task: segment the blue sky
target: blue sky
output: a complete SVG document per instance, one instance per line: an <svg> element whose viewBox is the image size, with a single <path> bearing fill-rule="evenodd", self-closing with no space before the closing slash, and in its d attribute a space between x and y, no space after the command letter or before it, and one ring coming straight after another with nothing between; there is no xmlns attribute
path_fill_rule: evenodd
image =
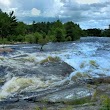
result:
<svg viewBox="0 0 110 110"><path fill-rule="evenodd" d="M110 0L0 0L0 9L1 7L2 11L5 11L9 13L10 11L14 10L16 16L19 21L24 21L24 22L29 24L30 22L31 24L34 19L36 22L43 21L53 21L59 19L63 22L72 21L79 24L81 28L85 29L90 28L100 28L104 29L109 27L108 26L110 23Z"/></svg>

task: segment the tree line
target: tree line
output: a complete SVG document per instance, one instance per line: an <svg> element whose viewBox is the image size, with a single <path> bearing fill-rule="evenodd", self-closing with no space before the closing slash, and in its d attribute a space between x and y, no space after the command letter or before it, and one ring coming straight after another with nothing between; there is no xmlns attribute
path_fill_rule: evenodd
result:
<svg viewBox="0 0 110 110"><path fill-rule="evenodd" d="M15 16L13 11L8 14L7 13L0 10L0 42L8 43L11 42L20 42L37 43L41 43L42 45L46 43L44 42L57 42L70 41L74 41L80 39L80 37L85 36L110 36L110 30L108 29L104 30L96 29L92 29L82 30L79 25L71 21L69 21L65 23L63 23L59 20L52 22L37 22L33 21L32 24L26 24L23 22L21 22L17 21L17 20L16 16Z"/></svg>

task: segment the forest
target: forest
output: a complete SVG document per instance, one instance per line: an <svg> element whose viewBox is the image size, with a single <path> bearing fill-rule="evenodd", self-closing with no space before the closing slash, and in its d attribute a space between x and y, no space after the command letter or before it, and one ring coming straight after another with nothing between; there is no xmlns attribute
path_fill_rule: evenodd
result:
<svg viewBox="0 0 110 110"><path fill-rule="evenodd" d="M51 22L37 22L33 21L31 24L27 24L21 21L18 21L16 16L14 15L14 11L10 12L9 14L0 10L0 43L12 43L16 42L37 43L43 43L43 44L47 42L59 42L70 41L74 41L80 39L80 37L91 36L96 36L100 37L102 36L109 37L110 35L110 29L104 29L106 30L99 29L93 28L95 29L88 29L84 30L80 28L79 24L77 24L71 21L69 21L65 23L63 23L59 20Z"/></svg>

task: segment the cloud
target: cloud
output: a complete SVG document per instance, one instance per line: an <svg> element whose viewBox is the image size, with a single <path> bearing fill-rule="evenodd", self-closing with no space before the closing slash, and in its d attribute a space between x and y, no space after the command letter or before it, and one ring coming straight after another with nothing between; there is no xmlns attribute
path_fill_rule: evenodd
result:
<svg viewBox="0 0 110 110"><path fill-rule="evenodd" d="M61 10L62 6L63 8L63 2L62 4L61 0L53 0L53 2L51 3L48 2L48 4L51 4L47 7L46 8L43 13L42 15L46 17L59 17Z"/></svg>
<svg viewBox="0 0 110 110"><path fill-rule="evenodd" d="M36 8L34 8L31 10L31 14L34 16L39 16L41 13L41 11Z"/></svg>
<svg viewBox="0 0 110 110"><path fill-rule="evenodd" d="M15 12L16 17L17 15L18 20L21 20L25 22L32 22L34 19L37 23L37 21L50 21L54 20L59 19L64 22L70 21L70 20L76 23L80 24L80 26L84 28L88 28L95 27L104 28L108 26L110 22L110 15L109 17L110 9L110 0L0 0L0 8L4 11L9 12L12 10L16 11Z"/></svg>
<svg viewBox="0 0 110 110"><path fill-rule="evenodd" d="M11 1L9 0L0 0L0 4L1 4L5 6L10 6L11 5Z"/></svg>
<svg viewBox="0 0 110 110"><path fill-rule="evenodd" d="M88 4L99 3L101 1L99 0L77 0L77 3L82 4Z"/></svg>
<svg viewBox="0 0 110 110"><path fill-rule="evenodd" d="M88 28L91 26L92 28L94 27L105 28L105 25L108 26L110 21L110 16L108 16L110 12L110 1L103 2L99 2L99 0L95 3L86 3L87 0L83 0L86 2L84 3L78 3L77 0L76 1L70 0L62 0L63 4L64 4L63 7L62 12L64 13L61 13L61 17L66 16L64 15L69 16L65 18L65 22L66 21L70 20L80 24L82 28L83 27ZM108 22L104 22L107 20L108 20Z"/></svg>

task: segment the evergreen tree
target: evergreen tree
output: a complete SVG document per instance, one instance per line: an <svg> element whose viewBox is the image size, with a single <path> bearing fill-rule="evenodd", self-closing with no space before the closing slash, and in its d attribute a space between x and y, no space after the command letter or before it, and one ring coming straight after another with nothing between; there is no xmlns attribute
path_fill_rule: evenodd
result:
<svg viewBox="0 0 110 110"><path fill-rule="evenodd" d="M9 16L8 14L1 11L0 12L0 36L3 38L8 36L11 35L15 34L16 32L17 23L16 16L14 16L14 12L13 11L9 13Z"/></svg>

